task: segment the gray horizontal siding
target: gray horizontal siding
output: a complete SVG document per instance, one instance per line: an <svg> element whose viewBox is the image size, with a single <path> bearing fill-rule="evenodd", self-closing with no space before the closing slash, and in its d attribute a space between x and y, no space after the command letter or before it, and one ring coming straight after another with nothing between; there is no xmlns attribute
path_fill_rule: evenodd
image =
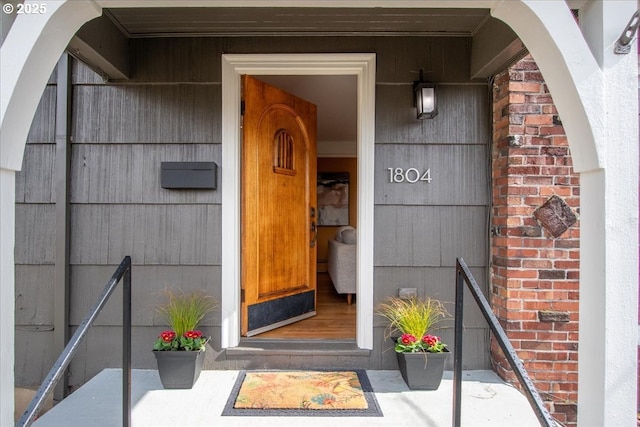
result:
<svg viewBox="0 0 640 427"><path fill-rule="evenodd" d="M455 266L456 257L463 257L470 266L484 266L487 261L487 250L486 207L448 206L375 206L374 266Z"/></svg>
<svg viewBox="0 0 640 427"><path fill-rule="evenodd" d="M45 376L53 365L59 354L54 354L54 332L49 328L40 329L36 327L31 327L19 325L16 326L15 341L15 381L16 385L27 386L40 386Z"/></svg>
<svg viewBox="0 0 640 427"><path fill-rule="evenodd" d="M55 202L55 188L54 184L55 162L56 148L55 144L27 144L25 148L23 166L22 170L16 173L16 202L21 203L51 203Z"/></svg>
<svg viewBox="0 0 640 427"><path fill-rule="evenodd" d="M74 106L73 131L75 143L218 143L221 139L221 86L217 85L152 85L76 86L74 92Z"/></svg>
<svg viewBox="0 0 640 427"><path fill-rule="evenodd" d="M122 366L121 351L121 327L111 326L94 326L79 349L78 353L71 363L69 370L70 374L69 381L70 386L78 386L84 383L104 369L111 368L118 368ZM153 343L162 330L156 326L144 327L132 327L132 367L138 369L158 369L152 349ZM215 363L216 351L209 347L205 354L205 363ZM215 335L212 328L204 327L201 331L208 336ZM211 366L205 366L205 368L211 369ZM72 328L73 333L76 328Z"/></svg>
<svg viewBox="0 0 640 427"><path fill-rule="evenodd" d="M72 73L72 85L87 84L91 84L104 85L105 83L103 79L99 74L95 72L86 65L78 60L74 60L71 65Z"/></svg>
<svg viewBox="0 0 640 427"><path fill-rule="evenodd" d="M24 154L22 170L16 173L16 191L15 224L16 229L15 258L15 384L23 386L39 386L58 355L53 352L53 325L54 311L53 300L55 249L55 197L54 173L55 163L56 72L55 68L43 92L30 128Z"/></svg>
<svg viewBox="0 0 640 427"><path fill-rule="evenodd" d="M182 291L186 292L202 290L220 302L221 283L220 266L162 266L136 265L133 257L132 278L132 325L137 326L155 326L158 332L165 326L165 322L156 310L166 300L163 296L163 290ZM117 266L113 265L72 265L71 270L71 304L70 323L75 326L80 323L97 300ZM122 325L122 286L118 286L105 308L96 320L95 325ZM220 313L217 309L200 325L207 326L219 325Z"/></svg>
<svg viewBox="0 0 640 427"><path fill-rule="evenodd" d="M111 368L118 368L122 367L122 358L121 354L122 344L122 327L114 327L94 326L84 340L78 347L78 351L70 364L69 371L69 386L78 386L83 384L104 369ZM151 353L153 340L142 342L137 338L136 328L132 328L132 367L137 367L133 357L143 351L143 345ZM75 332L76 328L71 328L71 333Z"/></svg>
<svg viewBox="0 0 640 427"><path fill-rule="evenodd" d="M488 180L487 163L483 160L488 158L488 147L484 145L416 145L378 144L376 148L375 167L375 204L415 205L486 205L488 198ZM388 168L402 168L405 172L410 168L417 169L422 175L430 168L432 181L402 182L392 182ZM417 175L413 170L409 175L409 179L415 180Z"/></svg>
<svg viewBox="0 0 640 427"><path fill-rule="evenodd" d="M419 71L423 69L424 80L437 82L469 82L469 63L470 39L461 37L447 37L443 38L429 37L379 37L375 38L377 58L377 81L382 82L407 83L419 80Z"/></svg>
<svg viewBox="0 0 640 427"><path fill-rule="evenodd" d="M221 210L220 205L72 205L71 214L71 264L119 264L125 255L131 255L136 264L196 265L219 265L221 256Z"/></svg>
<svg viewBox="0 0 640 427"><path fill-rule="evenodd" d="M486 185L490 138L487 89L483 82L469 82L470 39L455 37L246 37L216 38L131 39L132 75L128 82L108 82L80 63L73 64L73 136L71 178L71 324L76 325L90 308L124 255L133 256L133 367L156 368L150 345L164 325L154 309L165 286L204 290L219 299L221 292L221 182L216 191L168 190L160 189L159 174L161 161L215 161L221 170L221 53L253 53L364 52L377 54L375 202L375 303L397 292L397 287L416 287L420 293L452 301L454 257L463 255L486 290L487 239L486 214L489 201ZM24 302L17 301L17 317L27 330L16 343L18 381L25 385L41 374L51 346L52 331L45 331L53 313L50 278L53 274L55 231L53 176L55 156L54 139L55 85L46 88L29 137L30 146L25 155L25 167L17 181L17 289ZM319 364L396 370L397 363L384 334L383 324L375 319L374 349L368 357L317 356L254 357L250 360L231 360L219 354L220 311L204 324L204 332L214 337L205 363L208 368L238 368L281 364L292 368ZM121 333L120 290L116 291L71 367L71 385L79 385L106 367L118 367ZM464 369L489 368L486 327L473 309L467 308ZM425 78L439 83L440 114L433 120L416 121L411 84L418 79L421 68ZM423 167L432 167L432 184L389 184L387 167ZM452 330L446 327L441 334L452 350ZM34 348L38 357L25 355Z"/></svg>
<svg viewBox="0 0 640 427"><path fill-rule="evenodd" d="M360 52L377 54L377 82L405 83L419 80L419 70L424 68L424 77L435 82L469 82L470 39L461 37L258 37L224 38L184 38L171 39L155 38L131 40L132 58L133 62L130 83L157 82L208 83L221 81L221 71L218 59L222 53L238 54L247 53L347 53ZM99 76L86 69L79 69L74 72L74 83L103 84Z"/></svg>
<svg viewBox="0 0 640 427"><path fill-rule="evenodd" d="M57 82L57 64L56 64L49 78L48 83L49 84L56 84Z"/></svg>
<svg viewBox="0 0 640 427"><path fill-rule="evenodd" d="M489 341L486 329L478 328L465 328L465 333L463 337L463 370L491 369L489 357ZM397 358L393 346L393 342L388 336L384 328L380 327L374 329L374 350L370 358L370 366L376 366L372 369L398 370ZM452 353L455 351L453 327L438 330L437 333ZM445 370L453 370L453 353L447 359L445 363Z"/></svg>
<svg viewBox="0 0 640 427"><path fill-rule="evenodd" d="M437 299L445 303L447 309L453 316L455 305L455 294L456 276L455 267L376 267L374 274L375 283L374 298L374 307L383 302L389 295L398 295L398 288L417 288L418 295ZM465 324L472 327L483 328L488 328L473 299L467 292L464 307ZM486 268L480 267L471 269L476 281L487 298ZM385 325L385 320L377 315L374 324L379 325ZM442 326L453 327L453 319L443 322Z"/></svg>
<svg viewBox="0 0 640 427"><path fill-rule="evenodd" d="M462 370L492 369L489 353L490 342L489 339L489 330L486 328L479 328L474 325L470 326L471 321L465 320L463 338ZM447 347L451 352L455 352L454 335L454 328L450 327L443 330L439 330L438 334L441 338L443 342L447 343ZM453 366L454 358L452 353L445 362L445 370L453 370Z"/></svg>
<svg viewBox="0 0 640 427"><path fill-rule="evenodd" d="M483 85L439 85L438 90L438 114L434 119L417 120L415 107L413 105L413 89L410 81L403 85L391 85L377 84L376 89L376 143L392 143L415 144L440 143L453 144L478 144L485 145L490 141L489 126L487 87Z"/></svg>
<svg viewBox="0 0 640 427"><path fill-rule="evenodd" d="M45 88L39 103L27 137L27 143L51 143L55 142L55 128L56 94L56 85L48 84Z"/></svg>
<svg viewBox="0 0 640 427"><path fill-rule="evenodd" d="M54 315L53 312L54 309L53 304L54 282L51 280L54 275L54 265L16 265L15 270L15 293L15 324L21 326L27 325L36 326L49 326L53 324Z"/></svg>
<svg viewBox="0 0 640 427"><path fill-rule="evenodd" d="M221 144L75 144L72 149L71 190L71 203L90 203L185 204L204 203L219 204L221 200L220 191L206 190L168 190L160 187L160 170L162 161L203 161L221 163ZM218 182L220 182L220 169L218 169Z"/></svg>
<svg viewBox="0 0 640 427"><path fill-rule="evenodd" d="M16 231L15 264L53 264L55 260L55 205L51 204L16 204Z"/></svg>
<svg viewBox="0 0 640 427"><path fill-rule="evenodd" d="M132 82L146 81L165 82L221 82L221 71L218 59L223 52L221 39L215 38L204 39L200 38L175 38L173 39L162 39L132 40L131 47L135 66L131 78Z"/></svg>
<svg viewBox="0 0 640 427"><path fill-rule="evenodd" d="M205 369L232 369L255 368L266 366L294 369L312 366L338 366L360 368L365 365L370 369L398 369L397 361L389 339L385 337L384 328L376 328L374 336L374 349L368 358L340 356L289 356L253 357L243 360L226 359L215 347L208 350L205 357ZM79 386L104 369L121 367L119 348L121 340L121 331L120 327L102 326L95 326L71 363L69 382L71 386ZM53 362L53 355L48 353L52 343L46 347L48 336L52 337L52 332L25 332L18 339L18 346L31 350L24 352L24 357L16 357L16 369L23 373L17 380L26 385L38 385ZM485 329L468 329L464 337L463 370L490 369L490 362L488 356L488 341ZM150 347L159 332L158 327L133 327L132 332L133 351L132 362L133 368L148 369L156 369L156 362ZM452 330L446 329L438 332L450 350L454 351ZM449 357L444 368L452 371L453 357ZM203 328L203 333L217 335L212 328ZM42 343L42 351L36 355L32 348L37 345L39 349Z"/></svg>

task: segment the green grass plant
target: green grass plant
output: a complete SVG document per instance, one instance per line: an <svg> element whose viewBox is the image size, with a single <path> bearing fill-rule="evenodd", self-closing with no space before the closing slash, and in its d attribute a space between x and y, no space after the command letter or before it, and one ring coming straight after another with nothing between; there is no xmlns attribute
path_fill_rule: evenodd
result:
<svg viewBox="0 0 640 427"><path fill-rule="evenodd" d="M438 324L437 323L449 314L444 306L440 301L426 297L413 297L407 298L389 297L385 303L380 304L377 313L386 318L389 322L389 336L395 332L399 332L403 334L410 334L419 339Z"/></svg>
<svg viewBox="0 0 640 427"><path fill-rule="evenodd" d="M215 299L201 291L186 293L179 291L165 290L164 294L167 299L166 303L158 307L158 311L164 318L170 328L180 337L186 332L196 330L198 325L205 317L209 313L215 309L218 305Z"/></svg>

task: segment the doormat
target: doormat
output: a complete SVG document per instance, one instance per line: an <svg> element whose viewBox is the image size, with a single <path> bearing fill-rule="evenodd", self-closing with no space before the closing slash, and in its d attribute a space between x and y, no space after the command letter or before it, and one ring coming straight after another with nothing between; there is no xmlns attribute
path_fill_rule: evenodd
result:
<svg viewBox="0 0 640 427"><path fill-rule="evenodd" d="M368 417L383 416L378 404L365 370L330 371L241 371L221 415L228 416L358 416Z"/></svg>

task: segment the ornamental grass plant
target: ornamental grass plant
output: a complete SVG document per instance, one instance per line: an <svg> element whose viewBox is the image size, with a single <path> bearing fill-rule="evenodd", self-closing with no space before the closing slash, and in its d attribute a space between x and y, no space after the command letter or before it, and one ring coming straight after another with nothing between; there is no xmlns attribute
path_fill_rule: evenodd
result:
<svg viewBox="0 0 640 427"><path fill-rule="evenodd" d="M389 297L386 302L379 305L377 313L389 321L387 336L391 336L397 333L402 334L395 342L395 352L431 352L436 353L444 351L446 346L436 335L427 334L444 318L450 316L442 302L428 297L413 297L407 298Z"/></svg>
<svg viewBox="0 0 640 427"><path fill-rule="evenodd" d="M159 306L157 310L163 317L170 329L162 332L154 343L154 350L163 351L193 351L204 350L209 338L204 336L197 328L201 321L218 306L217 300L201 291L186 293L178 291L165 290L166 303Z"/></svg>

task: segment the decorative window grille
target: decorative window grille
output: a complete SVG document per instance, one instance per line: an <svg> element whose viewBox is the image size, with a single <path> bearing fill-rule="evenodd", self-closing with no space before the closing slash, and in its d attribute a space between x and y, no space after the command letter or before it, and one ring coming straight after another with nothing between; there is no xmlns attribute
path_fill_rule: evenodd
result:
<svg viewBox="0 0 640 427"><path fill-rule="evenodd" d="M284 129L279 129L274 136L274 154L273 169L275 173L290 175L294 175L296 174L294 162L294 149L293 138L289 132Z"/></svg>

